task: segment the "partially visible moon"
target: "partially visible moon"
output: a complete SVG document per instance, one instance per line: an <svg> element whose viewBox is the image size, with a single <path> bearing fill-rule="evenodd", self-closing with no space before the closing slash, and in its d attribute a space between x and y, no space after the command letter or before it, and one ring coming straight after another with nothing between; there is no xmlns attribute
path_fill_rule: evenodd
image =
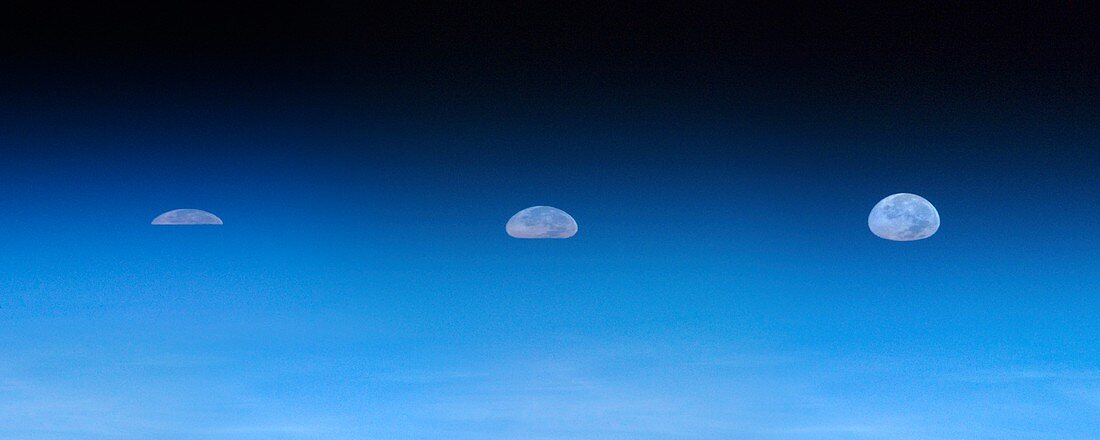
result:
<svg viewBox="0 0 1100 440"><path fill-rule="evenodd" d="M166 212L156 217L152 222L153 225L222 225L223 221L215 215L206 211L195 209L178 209Z"/></svg>
<svg viewBox="0 0 1100 440"><path fill-rule="evenodd" d="M929 201L918 195L906 193L899 193L884 198L875 205L868 218L868 224L871 231L877 236L884 239L896 241L911 241L925 239L936 233L940 225L940 217L937 210Z"/></svg>
<svg viewBox="0 0 1100 440"><path fill-rule="evenodd" d="M506 225L506 231L511 237L525 239L563 239L573 237L578 232L578 225L572 216L562 210L548 206L534 206L520 211L511 217Z"/></svg>

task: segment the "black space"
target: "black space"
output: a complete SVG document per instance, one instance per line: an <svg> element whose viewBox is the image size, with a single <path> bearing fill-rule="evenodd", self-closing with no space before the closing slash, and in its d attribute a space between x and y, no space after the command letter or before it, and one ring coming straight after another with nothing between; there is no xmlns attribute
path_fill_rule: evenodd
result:
<svg viewBox="0 0 1100 440"><path fill-rule="evenodd" d="M978 5L808 6L795 3L758 5L738 2L722 5L671 3L477 7L463 4L365 5L350 3L279 5L236 5L208 2L134 5L53 5L9 6L0 19L3 91L7 94L64 93L124 93L135 88L154 95L170 89L262 95L285 89L345 96L383 92L418 95L425 102L480 98L522 101L574 99L639 103L654 106L672 102L721 107L724 100L763 102L782 109L909 107L931 114L962 109L1010 114L1047 111L1090 116L1099 100L1098 35L1095 8L1076 2L1048 2L1028 7Z"/></svg>

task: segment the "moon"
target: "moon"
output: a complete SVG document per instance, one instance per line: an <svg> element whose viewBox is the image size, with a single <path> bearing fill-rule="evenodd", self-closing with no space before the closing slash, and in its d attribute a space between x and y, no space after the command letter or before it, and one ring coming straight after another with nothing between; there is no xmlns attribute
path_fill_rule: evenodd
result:
<svg viewBox="0 0 1100 440"><path fill-rule="evenodd" d="M206 211L195 209L178 209L166 212L156 217L152 222L153 225L223 225L223 221L215 215Z"/></svg>
<svg viewBox="0 0 1100 440"><path fill-rule="evenodd" d="M896 241L913 241L927 238L936 233L940 225L940 217L937 210L929 201L918 195L906 193L899 193L887 197L878 202L871 211L868 220L868 225L871 231L877 236L884 239Z"/></svg>
<svg viewBox="0 0 1100 440"><path fill-rule="evenodd" d="M578 225L572 216L562 210L548 206L533 206L520 211L510 218L506 225L506 231L511 237L523 239L565 239L574 236L578 230Z"/></svg>

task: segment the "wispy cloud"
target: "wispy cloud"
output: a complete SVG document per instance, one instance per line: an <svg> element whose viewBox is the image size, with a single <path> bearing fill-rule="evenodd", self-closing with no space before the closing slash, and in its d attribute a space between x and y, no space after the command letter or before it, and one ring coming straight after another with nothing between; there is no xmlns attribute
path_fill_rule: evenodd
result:
<svg viewBox="0 0 1100 440"><path fill-rule="evenodd" d="M347 353L315 353L289 362L279 358L253 359L244 353L191 356L186 353L150 353L90 362L85 359L53 371L33 368L43 360L0 362L0 435L17 438L390 438L621 438L625 439L706 438L870 438L904 439L1037 437L1056 429L1068 434L1094 417L1100 402L1100 374L1095 370L1048 367L1011 367L989 370L942 367L942 360L789 352L746 352L639 341L596 342L579 338L502 351L466 353L460 361L440 356L427 361L375 362Z"/></svg>
<svg viewBox="0 0 1100 440"><path fill-rule="evenodd" d="M1040 381L1100 381L1100 370L1077 370L1062 368L1047 367L1045 368L1023 368L971 371L950 373L943 376L944 379L978 383L994 383Z"/></svg>

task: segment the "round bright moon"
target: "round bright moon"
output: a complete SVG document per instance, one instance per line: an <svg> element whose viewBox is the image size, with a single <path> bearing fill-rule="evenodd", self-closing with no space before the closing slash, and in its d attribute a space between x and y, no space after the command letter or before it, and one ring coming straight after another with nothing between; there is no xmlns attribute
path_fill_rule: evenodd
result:
<svg viewBox="0 0 1100 440"><path fill-rule="evenodd" d="M906 193L900 193L886 197L876 204L869 215L868 224L871 231L877 236L884 239L896 241L911 241L924 239L930 237L940 228L940 218L938 212L932 204L918 195Z"/></svg>
<svg viewBox="0 0 1100 440"><path fill-rule="evenodd" d="M195 209L178 209L163 213L155 218L152 222L153 225L222 225L223 223L221 219L215 215L206 211Z"/></svg>
<svg viewBox="0 0 1100 440"><path fill-rule="evenodd" d="M547 206L535 206L520 211L510 218L506 225L506 232L512 237L526 239L541 239L550 238L563 239L573 237L578 232L578 226L574 218L567 213L559 209Z"/></svg>

